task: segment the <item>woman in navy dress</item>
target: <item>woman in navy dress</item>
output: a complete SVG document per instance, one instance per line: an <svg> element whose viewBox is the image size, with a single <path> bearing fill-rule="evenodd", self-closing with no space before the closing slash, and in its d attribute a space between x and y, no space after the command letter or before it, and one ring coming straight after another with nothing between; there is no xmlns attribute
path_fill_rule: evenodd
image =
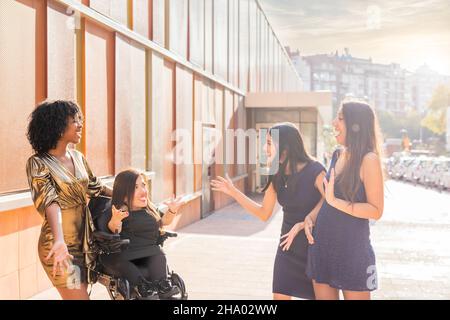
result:
<svg viewBox="0 0 450 320"><path fill-rule="evenodd" d="M272 175L269 176L269 181L264 190L265 194L262 205L256 203L234 187L230 179L219 177L211 182L214 191L220 191L233 197L243 208L263 221L267 221L271 217L277 199L283 208L283 221L280 241L276 255L273 273L273 295L276 300L287 300L293 297L308 299L315 299L312 282L306 275L308 238L312 241L312 228L319 210L324 200L323 180L325 176L325 169L320 163L312 159L305 150L300 132L293 124L283 123L270 129L266 141L265 150L271 163Z"/></svg>
<svg viewBox="0 0 450 320"><path fill-rule="evenodd" d="M309 247L308 258L307 275L313 280L316 299L339 299L339 290L343 290L344 299L370 299L370 292L377 289L377 280L375 256L370 240L369 219L377 220L381 218L384 206L383 178L378 139L378 129L376 117L371 107L365 103L353 102L348 102L343 104L333 123L336 133L337 142L343 147L334 152L327 177L324 181L326 200L319 212L313 233L314 243Z"/></svg>

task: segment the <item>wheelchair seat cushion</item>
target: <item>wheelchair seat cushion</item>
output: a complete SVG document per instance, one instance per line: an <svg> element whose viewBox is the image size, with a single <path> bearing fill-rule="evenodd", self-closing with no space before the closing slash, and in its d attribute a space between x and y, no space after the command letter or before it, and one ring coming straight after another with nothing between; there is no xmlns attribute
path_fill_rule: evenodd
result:
<svg viewBox="0 0 450 320"><path fill-rule="evenodd" d="M100 271L112 277L114 277L119 278L124 276L117 270L100 258L101 266L101 267ZM148 266L138 264L136 265L140 273L144 278L148 279L150 275L149 273Z"/></svg>

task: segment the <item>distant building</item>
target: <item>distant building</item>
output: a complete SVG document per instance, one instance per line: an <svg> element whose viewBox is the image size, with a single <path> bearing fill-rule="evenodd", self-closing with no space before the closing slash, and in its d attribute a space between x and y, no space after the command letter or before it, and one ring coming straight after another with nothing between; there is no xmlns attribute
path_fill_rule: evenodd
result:
<svg viewBox="0 0 450 320"><path fill-rule="evenodd" d="M435 88L441 84L450 84L450 77L438 74L425 65L421 67L415 72L409 72L396 63L386 64L373 63L372 58L366 59L353 57L347 47L341 55L338 51L330 54L319 54L302 57L299 51L292 51L287 48L293 62L304 83L304 90L318 91L327 90L332 91L333 106L334 112L345 97L354 97L366 101L379 110L387 110L401 116L412 109L422 113L427 107Z"/></svg>
<svg viewBox="0 0 450 320"><path fill-rule="evenodd" d="M449 153L450 151L450 105L447 109L447 122L446 129L447 127L446 134L446 148Z"/></svg>
<svg viewBox="0 0 450 320"><path fill-rule="evenodd" d="M408 95L408 100L412 108L422 113L426 110L431 100L434 91L437 86L442 85L450 85L450 76L445 76L438 73L431 69L426 65L422 65L413 73L409 73L407 76Z"/></svg>
<svg viewBox="0 0 450 320"><path fill-rule="evenodd" d="M302 80L303 84L303 90L306 91L312 91L311 74L311 68L308 62L300 55L300 51L297 49L295 52L291 51L290 47L286 47L286 50L289 55L290 56L294 66L296 68L299 75Z"/></svg>

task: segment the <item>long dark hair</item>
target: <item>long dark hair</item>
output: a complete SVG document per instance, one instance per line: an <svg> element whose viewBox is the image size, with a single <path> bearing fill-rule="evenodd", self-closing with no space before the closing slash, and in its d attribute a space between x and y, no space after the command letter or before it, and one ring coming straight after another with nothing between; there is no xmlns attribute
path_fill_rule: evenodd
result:
<svg viewBox="0 0 450 320"><path fill-rule="evenodd" d="M381 162L382 155L379 142L380 140L380 132L377 117L371 106L366 103L353 102L347 102L342 105L342 111L346 129L346 136L345 143L347 158L342 172L336 178L336 183L339 184L345 199L353 204L361 184L360 171L363 159L366 154L370 152L376 153L379 157Z"/></svg>
<svg viewBox="0 0 450 320"><path fill-rule="evenodd" d="M279 186L282 180L287 180L285 170L288 164L290 169L291 174L297 172L297 163L308 163L314 159L308 154L305 148L302 136L299 130L294 124L287 122L275 125L271 128L268 133L271 137L278 137L278 139L274 139L272 140L276 147L276 153L274 160L271 164L272 174L276 169L276 173L269 175L268 184L264 187L263 192L267 190L272 182L276 192L278 192ZM286 152L286 159L281 163L278 162L283 152ZM275 168L279 165L278 169Z"/></svg>
<svg viewBox="0 0 450 320"><path fill-rule="evenodd" d="M121 206L126 205L131 211L131 202L134 197L135 192L135 188L136 182L140 175L148 186L148 182L146 176L138 170L134 169L129 169L121 172L116 176L113 187L112 201L111 202L118 210ZM158 222L161 218L152 202L148 198L147 204L147 208L148 213L155 217Z"/></svg>

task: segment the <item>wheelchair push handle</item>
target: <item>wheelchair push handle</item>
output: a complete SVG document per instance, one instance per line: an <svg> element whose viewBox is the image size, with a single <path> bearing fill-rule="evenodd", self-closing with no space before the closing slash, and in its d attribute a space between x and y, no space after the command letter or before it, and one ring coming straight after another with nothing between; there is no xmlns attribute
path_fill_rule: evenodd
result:
<svg viewBox="0 0 450 320"><path fill-rule="evenodd" d="M159 238L157 242L157 244L163 246L165 241L169 238L177 237L178 235L177 233L163 230L161 230Z"/></svg>
<svg viewBox="0 0 450 320"><path fill-rule="evenodd" d="M165 236L167 238L177 237L178 235L177 233L169 231L163 231L162 234L162 236Z"/></svg>

